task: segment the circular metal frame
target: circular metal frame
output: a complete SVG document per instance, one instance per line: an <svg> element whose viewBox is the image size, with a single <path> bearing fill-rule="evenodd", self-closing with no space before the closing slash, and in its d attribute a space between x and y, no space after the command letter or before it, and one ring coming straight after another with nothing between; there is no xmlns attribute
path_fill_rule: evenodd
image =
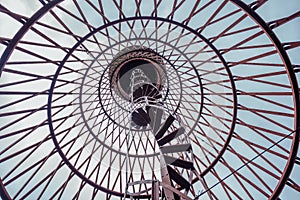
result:
<svg viewBox="0 0 300 200"><path fill-rule="evenodd" d="M192 196L197 197L195 189L201 185L206 191L205 193L211 198L217 198L211 183L204 183L213 176L220 184L228 197L233 196L240 198L240 194L233 191L220 177L218 173L221 173L222 166L229 170L239 183L239 185L249 197L252 197L247 188L251 187L269 199L277 199L286 185L288 185L298 191L300 187L290 179L293 168L296 162L299 144L300 124L299 113L300 115L300 105L298 85L296 74L286 49L272 29L278 25L272 26L275 22L266 23L256 10L263 5L266 1L256 1L248 5L240 0L230 0L219 4L215 11L207 20L202 27L197 29L189 24L193 17L209 8L213 1L207 3L198 8L200 1L195 2L194 7L186 20L182 22L177 19L173 19L173 15L184 2L178 4L174 2L173 12L166 18L152 14L152 16L142 15L138 9L136 16L127 16L122 12L122 4L119 8L115 0L114 2L120 13L119 18L109 21L103 14L104 24L96 28L88 24L89 32L85 35L81 37L77 37L73 46L67 49L56 43L56 48L63 50L66 53L61 61L48 59L46 62L58 67L54 75L46 77L51 80L51 87L46 93L48 96L48 103L40 110L47 110L48 123L51 136L55 146L55 151L59 153L63 163L67 165L74 174L90 185L96 190L100 190L107 193L107 198L111 198L111 195L124 196L124 193L117 190L109 189L98 184L88 178L73 165L61 149L60 144L56 137L54 125L59 118L52 120L53 116L53 111L58 105L53 105L53 95L56 94L56 80L60 81L61 70L65 68L69 59L81 46L84 42L89 40L103 30L108 30L108 27L115 27L126 22L129 27L133 28L136 21L142 23L145 34L147 25L151 20L158 24L168 24L171 30L178 28L182 29L180 37L183 37L185 30L201 40L206 45L199 51L204 52L208 46L207 52L216 54L204 62L220 63L220 67L208 72L201 68L201 64L196 66L196 61L185 55L185 51L190 46L184 46L187 48L182 51L182 47L177 47L180 39L174 44L167 41L165 45L181 53L187 62L191 63L191 69L186 71L193 70L199 81L198 85L201 91L201 104L199 114L194 120L194 124L190 128L190 137L194 145L203 152L206 157L208 165L197 158L197 151L194 152L196 159L195 169L197 169L199 174L193 181L196 187L192 189ZM281 171L273 165L274 172L270 171L270 168L262 166L258 163L254 162L252 167L247 168L258 178L257 173L254 168L256 167L268 174L273 178L276 177L276 186L271 189L262 178L259 183L270 191L265 192L260 189L256 182L252 182L243 176L243 172L235 172L233 167L234 163L230 163L229 158L231 153L238 157L244 165L247 160L243 155L242 150L236 149L235 144L237 140L244 142L252 150L257 153L256 148L267 150L267 143L264 148L259 142L256 144L252 142L239 132L245 127L261 135L260 131L265 132L272 132L273 130L264 129L261 125L252 125L242 119L246 110L281 128L287 132L281 133L278 129L274 130L274 135L288 138L291 144L285 145L283 152L288 152L288 156L280 152L270 151L271 153L283 157L285 164ZM34 27L44 16L50 13L55 16L55 8L58 8L69 14L63 7L58 7L64 0L54 0L48 2L42 1L43 5L33 16L27 19L23 17L16 15L1 6L1 12L12 16L23 24L19 30L11 40L0 39L6 47L0 61L0 69L2 74L6 73L6 67L15 60L10 61L13 52L18 50L23 39L30 30L39 30ZM275 111L268 107L264 110L245 106L241 96L245 95L250 98L254 97L263 100L265 95L278 95L292 97L293 105L293 115L289 112ZM235 68L239 65L248 65L253 60L258 60L269 55L278 55L281 60L276 67L285 67L285 72L275 70L270 72L260 72L262 74L245 76L238 74ZM230 51L248 49L244 44L260 35L266 36L271 43L255 45L253 43L249 48L276 48L269 52L247 56L244 60L231 62L231 57L227 55ZM272 90L265 92L249 92L238 89L242 80L253 81L289 89L287 92L276 92ZM234 45L229 48L220 48L221 45L217 40L225 35L237 35L244 30L251 30L259 28L259 32ZM242 11L242 16L232 23L228 22L228 27L219 35L211 37L207 37L202 33L205 28L213 26L213 24L231 17ZM100 144L104 146L109 150L124 156L126 153L119 151L99 140L88 125L88 121L83 114L85 111L82 105L83 103L81 98L84 92L81 85L79 103L83 121L88 130ZM222 87L232 92L219 92L218 96L233 104L231 105L222 105L212 101L213 98L207 99L208 94L217 96L217 92L211 90L210 85L215 85L214 87ZM0 192L3 199L12 199L9 195L10 191L6 189L7 181L2 182L9 176L5 174L4 178L0 173L1 178L0 183L1 183ZM245 19L251 19L254 26L236 30L229 34L227 32ZM289 80L289 85L282 84L279 82L273 82L264 77L275 77L283 73ZM275 121L282 116L293 117L293 130L282 122ZM125 42L131 42L137 38L125 38L125 40L120 40L108 46L104 53ZM222 11L227 11L226 5L236 5L237 10L232 9L233 11L214 21L213 20ZM189 108L181 105L182 94L181 92L179 103L173 111L177 114L177 112L189 112ZM222 76L226 76L229 79L225 81L223 77L218 80L207 80L206 75L210 73ZM207 108L208 106L215 107L224 115L231 114L231 118L224 116L219 116L213 113ZM28 112L24 109L24 111L3 112L0 117L4 117ZM206 135L207 127L210 127L220 139L213 140L210 135ZM88 67L92 68L101 56L101 51L97 56L91 55L92 61ZM2 158L0 156L0 165L21 152L17 152ZM3 90L0 94L11 95L18 94L18 92ZM140 37L139 39L164 43L160 39L146 38ZM0 141L14 134L9 132L1 136L0 134ZM277 101L269 100L268 102L271 106L280 105ZM143 158L153 154L146 155L130 154L130 156ZM13 83L6 83L4 79L0 84L0 89L5 86ZM275 146L277 145L273 138L265 139ZM159 55L171 65L172 62L166 57L157 53ZM210 123L225 126L226 129L219 128ZM217 156L210 152L205 148L210 148L216 152ZM289 137L287 130L292 130L293 136ZM153 13L157 11L158 5L155 4ZM286 21L292 20L296 17L287 17ZM141 1L137 4L137 8L141 9ZM192 119L187 118L185 123L192 122ZM10 126L7 125L0 128L1 131ZM36 128L24 127L24 129L34 130ZM88 70L85 70L84 77L88 76ZM0 151L0 155L6 152L6 149ZM36 92L33 96L37 96L42 92ZM281 106L289 109L289 106L282 104ZM269 118L268 115L275 115L275 118ZM225 140L220 134L226 134ZM75 0L77 8L81 7ZM232 95L230 100L226 95ZM103 109L109 119L109 114ZM264 157L263 157L266 162L271 162ZM82 78L82 85L86 79ZM271 62L265 65L272 66ZM278 149L283 149L279 144ZM7 182L13 182L13 178ZM171 29L172 25L177 28ZM89 5L94 5L90 1ZM205 118L207 114L210 118ZM203 138L208 138L205 142ZM280 171L280 175L277 175L278 171ZM147 198L150 196L145 196L142 198ZM197 139L198 135L202 137ZM8 150L13 147L7 147ZM247 185L242 183L246 181ZM215 148L217 143L218 149ZM195 42L195 38L191 41ZM225 75L223 71L227 71ZM211 122L207 121L211 118ZM22 72L15 71L21 74ZM16 85L19 84L16 80ZM201 124L204 125L202 129Z"/></svg>

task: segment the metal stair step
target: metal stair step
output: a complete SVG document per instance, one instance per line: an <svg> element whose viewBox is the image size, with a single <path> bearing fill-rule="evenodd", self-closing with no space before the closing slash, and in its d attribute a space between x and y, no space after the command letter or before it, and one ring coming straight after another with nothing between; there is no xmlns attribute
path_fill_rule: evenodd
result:
<svg viewBox="0 0 300 200"><path fill-rule="evenodd" d="M164 156L165 161L167 164L179 167L186 169L193 169L193 162L187 161L177 158L176 158L169 156Z"/></svg>
<svg viewBox="0 0 300 200"><path fill-rule="evenodd" d="M171 141L175 138L183 134L185 130L183 127L179 127L181 128L175 130L169 134L165 136L158 141L159 146L162 146Z"/></svg>
<svg viewBox="0 0 300 200"><path fill-rule="evenodd" d="M191 185L186 179L176 172L173 168L168 165L167 168L170 178L183 188L188 189L189 189Z"/></svg>
<svg viewBox="0 0 300 200"><path fill-rule="evenodd" d="M162 153L173 153L186 151L190 151L191 149L191 144L176 144L178 145L162 146L161 149Z"/></svg>
<svg viewBox="0 0 300 200"><path fill-rule="evenodd" d="M172 124L175 119L172 115L169 115L169 116L162 126L160 128L156 134L155 135L156 140L158 140L162 137L163 137L164 134Z"/></svg>

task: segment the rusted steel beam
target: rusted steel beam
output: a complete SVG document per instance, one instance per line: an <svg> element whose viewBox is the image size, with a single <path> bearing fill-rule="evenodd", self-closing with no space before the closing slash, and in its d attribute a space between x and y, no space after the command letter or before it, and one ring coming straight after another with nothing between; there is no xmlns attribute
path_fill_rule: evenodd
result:
<svg viewBox="0 0 300 200"><path fill-rule="evenodd" d="M268 21L268 26L272 29L274 29L284 24L297 18L300 17L300 11L299 11L295 13L294 13L291 15L290 16L279 19L269 22Z"/></svg>
<svg viewBox="0 0 300 200"><path fill-rule="evenodd" d="M0 77L3 70L4 66L11 54L13 50L17 45L18 43L25 34L37 20L39 20L46 12L50 10L59 3L63 1L61 0L54 0L52 1L51 1L39 10L29 19L24 24L20 30L16 33L14 37L9 44L5 50L1 58L0 63Z"/></svg>
<svg viewBox="0 0 300 200"><path fill-rule="evenodd" d="M0 197L4 200L11 200L12 199L6 189L2 182L1 178L0 180Z"/></svg>

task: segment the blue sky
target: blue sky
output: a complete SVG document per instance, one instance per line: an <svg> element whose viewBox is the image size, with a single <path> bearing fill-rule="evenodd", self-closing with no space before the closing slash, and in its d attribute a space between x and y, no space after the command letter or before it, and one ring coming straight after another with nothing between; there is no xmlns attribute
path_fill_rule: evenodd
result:
<svg viewBox="0 0 300 200"><path fill-rule="evenodd" d="M185 50L187 56L179 55L180 59L191 58L197 69L189 75L184 74L185 70L180 61L175 62L181 79L187 79L191 77L197 72L202 75L202 80L206 88L206 106L200 119L196 122L189 118L198 117L197 112L190 114L183 109L179 111L184 123L187 127L192 123L197 123L196 130L189 137L200 142L200 146L194 143L194 153L202 159L203 163L198 161L200 171L203 171L206 165L213 160L213 156L205 160L201 145L214 154L220 151L227 134L222 135L218 128L228 132L232 123L225 120L230 118L233 112L231 106L233 99L232 95L214 96L213 92L230 92L231 85L228 81L228 72L223 68L217 73L211 73L205 76L206 71L212 72L222 66L218 58L213 59L214 63L200 63L195 60L207 59L215 56L211 48L205 48L209 52L195 54L195 58L189 55L206 46L200 42ZM246 95L239 95L238 102L243 108L238 111L239 124L235 128L235 133L242 138L263 147L268 147L272 144L269 140L277 141L294 129L294 122L292 117L283 117L277 114L265 114L252 112L245 108L282 112L292 116L293 97L289 96L266 96L264 100ZM47 112L41 109L47 102L47 95L39 95L34 98L6 107L1 108L0 114L27 109L36 109L40 111L30 116L18 121L7 128L2 128L11 122L26 114L13 115L0 118L2 136L32 125L38 125L47 119ZM287 74L265 77L252 80L244 80L236 81L235 85L239 91L252 93L267 92L291 92L290 88L267 84L263 81L279 83L286 86L290 85ZM85 62L90 68L84 65L70 62L68 66L75 70L83 70L90 74L90 79L83 80L84 83L97 85L98 75L105 72L105 56L112 57L122 46L115 45L115 49L102 53L98 46L87 40L83 44L98 56L99 63ZM255 61L265 63L273 63L274 66L251 65L247 62L231 68L230 73L241 78L284 70L279 54L274 54ZM299 0L293 0L287 1L271 0L256 11L267 22L288 16L299 11ZM20 142L11 149L0 155L0 160L16 151L21 150L36 142L41 141L49 135L49 128L45 126L40 126L26 137L27 132L0 140L0 146L4 148L20 139ZM0 164L0 177L5 176L17 162L24 158L22 165L9 176L6 181L18 174L33 162L29 159L38 160L47 156L54 147L53 141L48 140L33 153L29 158L25 160L26 153L8 160ZM42 6L41 2L30 0L0 0L1 4L15 12L30 17ZM300 41L300 19L298 18L273 30L282 43ZM54 74L58 67L50 63L36 64L12 64L6 65L7 69L13 69L44 76ZM2 87L0 91L32 91L37 92L49 89L52 80L38 80L7 87ZM223 55L226 61L235 62L276 49L272 47L231 51ZM59 155L53 155L42 167L17 198L25 194L38 181L50 171L59 165L61 159ZM275 188L277 180L262 171L252 164L250 169L245 167L239 172L262 188L266 189L251 170L255 169L259 177L263 178L270 188ZM0 38L12 38L22 25L0 12ZM89 33L89 29L85 26L56 7L53 11L67 24L68 28L79 36L83 36ZM258 32L258 28L237 35L222 37L213 43L217 49L225 49ZM49 37L65 47L71 47L77 42L72 36L50 30L39 25L33 25ZM64 166L58 170L42 199L46 199L53 194L71 172L68 167ZM51 48L34 46L22 43L20 47L31 49L34 53L40 53L50 59L57 60L62 60L65 55L63 51ZM229 145L242 156L250 159L263 150L256 146L255 151L239 139L233 138ZM245 199L249 198L238 182L242 181L249 190L257 198L261 199L265 197L245 181L232 176L225 182ZM243 15L240 11L237 15L205 28L201 34L207 38L215 36L223 30L234 20ZM79 1L80 6L90 24L95 27L100 27L103 23L101 16L84 1ZM204 25L214 10L220 5L221 1L217 1L191 20L188 25L194 28ZM54 119L68 115L77 109L78 100L75 93L57 101L53 105L60 105L66 102L73 102L71 107L59 113ZM194 0L187 0L176 13L173 20L180 22L187 17L194 4ZM19 190L18 185L23 185L37 168L35 168L19 178L7 187L10 193L14 195ZM57 92L74 90L81 81L81 74L67 74L59 77L63 79L73 80L80 79L71 84L65 85ZM0 80L0 85L20 81L29 80L29 77L4 72ZM114 20L119 17L113 1L103 1L104 13L109 19ZM29 61L39 61L41 59L15 50L8 62ZM234 170L244 163L231 151L226 151L223 157ZM51 45L49 41L29 30L22 40ZM74 188L78 188L81 183L81 179L75 175L68 184L66 192L62 194L64 198L73 193ZM272 44L267 35L262 35L241 46L246 47L251 45ZM285 167L286 160L266 152L265 156L281 170ZM281 199L298 198L300 193L286 186L281 195ZM292 64L300 65L299 47L287 51ZM166 17L172 8L168 1L163 1L158 10L160 18ZM16 95L1 95L1 106L14 102L24 97ZM46 14L40 21L65 30L52 15ZM221 178L231 173L228 167L219 162L214 168ZM127 1L124 5L124 13L128 16L134 16L136 8L133 1ZM249 17L230 30L234 31L247 27L257 25ZM259 157L255 163L279 175L272 165ZM144 0L141 5L143 15L149 15L153 9L153 5ZM238 8L230 2L215 18L221 17ZM79 12L72 1L65 1L61 5L79 16ZM218 181L215 175L210 172L204 177L210 187ZM299 166L295 165L291 178L299 184L300 176ZM109 41L102 33L94 34L104 47L109 45ZM80 197L91 196L93 189L88 183L82 191ZM62 130L77 121L77 117L71 117L57 130ZM199 97L189 95L194 91L190 89L184 89L185 102ZM84 145L85 139L90 139L89 135L76 142L73 152ZM112 184L113 176L117 177L119 163L115 162L116 168L110 180L104 179L106 185ZM177 43L178 47L193 40L193 33ZM158 33L162 35L168 32L170 27L175 26L166 24L159 29ZM170 37L181 38L181 28L177 28L170 33ZM224 192L220 184L212 190L217 195L223 196ZM91 166L96 166L99 161L100 150L95 153ZM88 60L90 58L85 52L75 51L74 55ZM83 161L94 147L88 146L79 160ZM112 38L118 38L119 34L111 27L107 29ZM46 183L43 183L30 198L37 198ZM286 140L279 144L288 150L291 146L291 140ZM174 82L174 92L177 81L176 76L172 77L173 71L168 71L170 80ZM199 182L194 185L196 192L203 190L203 185ZM142 33L142 22L135 24L136 32ZM123 23L124 35L128 36L130 32L127 24ZM156 31L155 23L150 23L147 32ZM214 107L211 103L226 105L224 110ZM278 147L273 149L288 157L288 153ZM93 127L93 131L105 132L105 128ZM250 129L249 125L265 128L265 130ZM98 112L102 112L96 103L91 106ZM103 169L99 174L104 176L105 169L109 168L103 163ZM0 44L0 55L4 51L6 46ZM96 115L92 111L86 113L86 117ZM283 135L277 136L267 130L272 130ZM99 191L97 198L104 198L104 194ZM169 100L169 104L176 104L177 100ZM106 143L116 148L120 144ZM199 109L199 105L185 104ZM72 133L80 132L80 125ZM210 82L220 80L221 85ZM108 125L107 130L112 131L113 126ZM209 1L201 1L201 7ZM205 193L201 199L209 199ZM161 46L157 51L164 53ZM67 140L74 137L69 133ZM97 98L96 92L92 97L85 98ZM68 72L63 67L61 73ZM192 82L185 83L192 87ZM89 123L97 123L91 119ZM203 132L207 133L207 137L203 136ZM210 145L211 139L216 140ZM91 1L98 6L97 1ZM207 120L213 126L207 125ZM112 158L107 156L103 160ZM93 173L93 180L97 174ZM124 188L119 188L115 190L124 190ZM124 42L125 46L131 44ZM270 104L267 100L275 102Z"/></svg>

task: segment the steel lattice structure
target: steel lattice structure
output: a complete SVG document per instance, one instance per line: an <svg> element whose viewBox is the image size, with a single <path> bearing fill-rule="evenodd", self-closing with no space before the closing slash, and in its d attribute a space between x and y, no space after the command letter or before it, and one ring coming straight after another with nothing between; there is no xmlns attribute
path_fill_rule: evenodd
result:
<svg viewBox="0 0 300 200"><path fill-rule="evenodd" d="M300 34L300 6L292 1L279 3L274 0L146 0L40 0L33 3L31 11L19 9L17 4L6 3L0 4L0 74L0 193L2 199L209 199L295 199L300 197L300 154L298 149L300 129L299 72ZM276 9L283 13L274 13Z"/></svg>

